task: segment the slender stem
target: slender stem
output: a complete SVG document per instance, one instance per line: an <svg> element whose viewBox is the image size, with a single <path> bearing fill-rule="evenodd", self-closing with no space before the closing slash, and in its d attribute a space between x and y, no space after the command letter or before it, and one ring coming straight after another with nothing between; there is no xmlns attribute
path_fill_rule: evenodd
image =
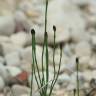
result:
<svg viewBox="0 0 96 96"><path fill-rule="evenodd" d="M73 90L74 96L76 95L76 89Z"/></svg>
<svg viewBox="0 0 96 96"><path fill-rule="evenodd" d="M47 32L47 17L48 5L48 0L46 0L46 4L45 13L45 32Z"/></svg>
<svg viewBox="0 0 96 96"><path fill-rule="evenodd" d="M48 36L46 31L45 36L45 41L46 53L46 84L48 82L49 78L49 68L48 55ZM48 85L47 84L45 88L47 88L44 90L46 90L45 94L46 93L47 96L47 90Z"/></svg>
<svg viewBox="0 0 96 96"><path fill-rule="evenodd" d="M39 83L40 81L40 77L39 78L39 82L36 75L35 66L35 62L37 67L38 67L37 63L36 60L37 62L36 58L35 45L36 45L35 40L35 35L33 35L32 38L33 41L31 42L33 43L32 50L33 61L34 63L33 62L33 67L34 71L33 69L34 73L35 79L39 90L40 86ZM39 71L37 68L38 74L40 76ZM41 96L43 95L41 94L43 93L39 92Z"/></svg>
<svg viewBox="0 0 96 96"><path fill-rule="evenodd" d="M53 55L53 61L54 73L54 79L55 77L55 72L56 74L55 65L55 45L56 33L56 28L57 27L53 26L54 34L54 42Z"/></svg>
<svg viewBox="0 0 96 96"><path fill-rule="evenodd" d="M49 96L51 96L52 91L57 80L59 75L61 63L62 57L62 44L60 44L60 59L59 66L56 78L54 78L54 82L51 87L50 91Z"/></svg>
<svg viewBox="0 0 96 96"><path fill-rule="evenodd" d="M77 75L77 95L79 96L79 72L78 74L79 70L79 60L80 59L76 58L76 63Z"/></svg>
<svg viewBox="0 0 96 96"><path fill-rule="evenodd" d="M33 36L34 38L35 33L34 29L31 30L32 38L32 67L31 65L32 69L31 76L32 74L31 79L31 87L30 96L32 96L33 90L32 92L33 86L33 78L34 72L33 74L34 70L34 53L33 53L34 41Z"/></svg>
<svg viewBox="0 0 96 96"><path fill-rule="evenodd" d="M54 71L54 75L53 80L51 84L51 88L52 88L54 82L56 70L55 69L55 43L56 33L55 35L56 31L56 27L54 26L53 25L54 37L54 42L53 55L53 63ZM51 90L52 90L53 89L51 89ZM51 94L51 93L50 92L50 94Z"/></svg>
<svg viewBox="0 0 96 96"><path fill-rule="evenodd" d="M34 95L38 92L41 91L42 87L43 88L51 82L53 81L51 80L47 82L44 86L40 87L40 89L38 89L34 92L33 96Z"/></svg>
<svg viewBox="0 0 96 96"><path fill-rule="evenodd" d="M36 55L36 47L34 46L34 50L35 60L37 70L40 83L41 85L42 81L40 76L40 72L38 66ZM34 42L35 44L34 45L36 44L36 41L34 36Z"/></svg>
<svg viewBox="0 0 96 96"><path fill-rule="evenodd" d="M41 87L44 86L45 82L44 71L44 66L43 61L44 51L45 39L45 35L44 37L44 41L42 53L42 80ZM43 94L44 93L44 89L42 89Z"/></svg>

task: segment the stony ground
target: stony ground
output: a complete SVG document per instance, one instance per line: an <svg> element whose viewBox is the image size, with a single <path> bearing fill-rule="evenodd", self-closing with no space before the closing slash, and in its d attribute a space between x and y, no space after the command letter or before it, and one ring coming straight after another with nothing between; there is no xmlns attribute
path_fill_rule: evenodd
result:
<svg viewBox="0 0 96 96"><path fill-rule="evenodd" d="M49 57L50 71L50 79L52 78L53 74L53 64L52 53L53 47L52 49L54 35L53 34L53 25L55 25L57 29L56 34L56 43L57 45L55 59L56 66L56 70L58 70L59 57L59 49L58 45L62 42L64 44L63 47L63 55L61 67L60 74L55 87L53 91L53 96L72 96L73 94L73 89L76 88L76 65L75 61L76 57L79 57L80 62L79 67L80 92L82 94L85 96L85 93L81 90L83 89L87 89L91 87L89 83L92 78L96 78L96 0L49 0L48 13L48 22L47 26L48 38ZM44 34L44 18L45 4L45 0L0 0L0 92L1 92L0 96L8 96L14 92L15 96L28 96L29 92L30 92L30 88L23 85L26 85L27 77L28 79L28 84L30 87L31 70L32 56L31 47L32 49L31 42L31 36L30 31L33 27L34 28L36 32L36 51L37 59L39 67L39 70L41 70L42 45L43 44ZM35 80L34 82L34 93L36 89L37 91L37 86ZM38 93L33 96L38 96ZM11 90L10 88L9 86L11 86Z"/></svg>

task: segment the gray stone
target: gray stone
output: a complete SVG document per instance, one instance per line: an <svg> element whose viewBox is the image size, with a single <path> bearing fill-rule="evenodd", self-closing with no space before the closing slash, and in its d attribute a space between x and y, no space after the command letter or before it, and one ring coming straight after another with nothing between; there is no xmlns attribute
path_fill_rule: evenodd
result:
<svg viewBox="0 0 96 96"><path fill-rule="evenodd" d="M90 59L89 62L89 68L92 69L96 69L96 56L93 55Z"/></svg>
<svg viewBox="0 0 96 96"><path fill-rule="evenodd" d="M83 42L81 42L77 44L75 48L76 56L80 57L85 56L90 56L91 54L91 47L89 43L85 41Z"/></svg>
<svg viewBox="0 0 96 96"><path fill-rule="evenodd" d="M24 94L29 94L30 93L30 89L28 87L19 85L13 85L12 90L15 96L20 96Z"/></svg>
<svg viewBox="0 0 96 96"><path fill-rule="evenodd" d="M21 73L22 71L20 68L12 66L6 66L6 69L10 77L14 77Z"/></svg>
<svg viewBox="0 0 96 96"><path fill-rule="evenodd" d="M86 81L86 82L90 82L91 79L94 78L96 79L96 70L87 70L83 72L83 76Z"/></svg>
<svg viewBox="0 0 96 96"><path fill-rule="evenodd" d="M79 68L82 72L83 71L89 68L90 56L83 56L79 58Z"/></svg>
<svg viewBox="0 0 96 96"><path fill-rule="evenodd" d="M1 16L0 19L0 35L10 36L11 35L15 32L15 24L14 17L12 16Z"/></svg>
<svg viewBox="0 0 96 96"><path fill-rule="evenodd" d="M0 64L0 76L2 76L5 81L6 81L8 77L8 73L5 66Z"/></svg>
<svg viewBox="0 0 96 96"><path fill-rule="evenodd" d="M68 74L65 73L65 74L60 75L58 78L57 83L64 87L65 87L69 84L71 79L68 75Z"/></svg>
<svg viewBox="0 0 96 96"><path fill-rule="evenodd" d="M11 42L10 38L7 36L2 36L1 34L0 39L0 43L9 42Z"/></svg>
<svg viewBox="0 0 96 96"><path fill-rule="evenodd" d="M11 53L7 53L9 54L5 55L5 61L8 66L19 66L21 62L20 61L20 57L19 52L13 52Z"/></svg>
<svg viewBox="0 0 96 96"><path fill-rule="evenodd" d="M22 47L26 45L27 41L27 34L24 32L20 32L12 35L11 36L10 38L13 44L18 45Z"/></svg>
<svg viewBox="0 0 96 96"><path fill-rule="evenodd" d="M2 77L0 75L0 91L4 91L3 90L5 86L5 83Z"/></svg>
<svg viewBox="0 0 96 96"><path fill-rule="evenodd" d="M5 63L5 59L1 56L0 57L0 63L4 64Z"/></svg>
<svg viewBox="0 0 96 96"><path fill-rule="evenodd" d="M30 22L24 13L25 12L23 12L19 10L20 11L16 11L14 15L15 23L16 23L16 27L17 31L16 29L17 32L24 30L27 32L29 31L31 26L31 22ZM19 18L18 19L18 17L19 17Z"/></svg>
<svg viewBox="0 0 96 96"><path fill-rule="evenodd" d="M0 53L3 57L4 56L9 53L16 51L20 51L22 48L19 46L15 45L11 43L1 43L0 46Z"/></svg>

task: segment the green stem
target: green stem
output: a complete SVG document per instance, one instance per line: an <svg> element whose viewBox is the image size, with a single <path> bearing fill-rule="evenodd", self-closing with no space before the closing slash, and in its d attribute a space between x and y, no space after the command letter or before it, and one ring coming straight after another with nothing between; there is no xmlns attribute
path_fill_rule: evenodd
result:
<svg viewBox="0 0 96 96"><path fill-rule="evenodd" d="M54 77L54 81L52 85L51 86L51 87L50 91L49 96L51 96L52 91L57 80L59 75L61 63L62 57L62 44L60 44L60 59L58 71L56 77L55 79Z"/></svg>
<svg viewBox="0 0 96 96"><path fill-rule="evenodd" d="M46 31L45 36L45 41L46 53L46 83L48 83L49 77L49 68L48 55L48 35ZM48 85L46 85L45 89L46 87L45 91L46 90L45 94L46 92L46 96L47 94L47 89Z"/></svg>
<svg viewBox="0 0 96 96"><path fill-rule="evenodd" d="M44 41L42 53L42 80L41 87L44 86L45 82L44 71L44 66L43 61L44 51L45 39L45 35L44 37ZM44 88L42 88L42 92L44 93Z"/></svg>
<svg viewBox="0 0 96 96"><path fill-rule="evenodd" d="M35 45L36 45L35 40L35 34L33 34L32 37L32 45L33 43L32 50L32 54L33 58L32 56L33 60L33 66L32 66L34 70L33 69L35 78L37 85L39 90L40 86L39 83L41 79L40 78L39 76L39 82L36 75L35 66L35 62L37 67L38 67L36 58ZM39 71L37 68L38 74L40 77ZM41 94L43 93L39 92L41 96L43 95ZM35 30L34 29L34 31L35 31Z"/></svg>
<svg viewBox="0 0 96 96"><path fill-rule="evenodd" d="M40 72L38 66L36 55L36 47L34 46L34 53L36 66L37 70L40 83L41 85L42 83L42 81L40 76ZM36 44L36 41L34 36L34 45Z"/></svg>
<svg viewBox="0 0 96 96"><path fill-rule="evenodd" d="M76 63L77 67L76 65L77 73L77 96L79 96L79 60L80 59L76 58Z"/></svg>
<svg viewBox="0 0 96 96"><path fill-rule="evenodd" d="M32 74L31 78L32 76L31 81L31 87L30 96L32 96L33 90L32 92L33 86L33 78L34 72L33 74L34 70L34 55L33 51L34 43L34 39L33 38L35 34L35 32L32 28L31 32L32 36L32 67L31 65L32 69L31 76Z"/></svg>
<svg viewBox="0 0 96 96"><path fill-rule="evenodd" d="M74 96L76 95L76 89L73 90Z"/></svg>
<svg viewBox="0 0 96 96"><path fill-rule="evenodd" d="M55 77L55 72L56 74L55 65L55 45L56 41L55 43L56 35L56 28L57 27L53 26L54 34L54 42L53 55L53 61L54 73L54 79Z"/></svg>
<svg viewBox="0 0 96 96"><path fill-rule="evenodd" d="M46 0L46 4L45 13L45 32L47 32L47 17L48 5L48 0Z"/></svg>

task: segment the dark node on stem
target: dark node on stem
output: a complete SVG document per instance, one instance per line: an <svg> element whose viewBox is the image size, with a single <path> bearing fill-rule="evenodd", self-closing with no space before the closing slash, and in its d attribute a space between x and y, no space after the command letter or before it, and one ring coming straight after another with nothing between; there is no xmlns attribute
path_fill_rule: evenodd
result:
<svg viewBox="0 0 96 96"><path fill-rule="evenodd" d="M76 57L76 63L79 63L79 59L80 58Z"/></svg>
<svg viewBox="0 0 96 96"><path fill-rule="evenodd" d="M31 34L34 35L35 35L35 30L33 29L31 29Z"/></svg>
<svg viewBox="0 0 96 96"><path fill-rule="evenodd" d="M48 35L46 31L45 33L45 37L48 37Z"/></svg>
<svg viewBox="0 0 96 96"><path fill-rule="evenodd" d="M60 49L62 49L63 45L63 43L60 43Z"/></svg>
<svg viewBox="0 0 96 96"><path fill-rule="evenodd" d="M76 93L76 89L73 89L74 95Z"/></svg>
<svg viewBox="0 0 96 96"><path fill-rule="evenodd" d="M56 26L54 24L53 27L54 33L56 30Z"/></svg>

